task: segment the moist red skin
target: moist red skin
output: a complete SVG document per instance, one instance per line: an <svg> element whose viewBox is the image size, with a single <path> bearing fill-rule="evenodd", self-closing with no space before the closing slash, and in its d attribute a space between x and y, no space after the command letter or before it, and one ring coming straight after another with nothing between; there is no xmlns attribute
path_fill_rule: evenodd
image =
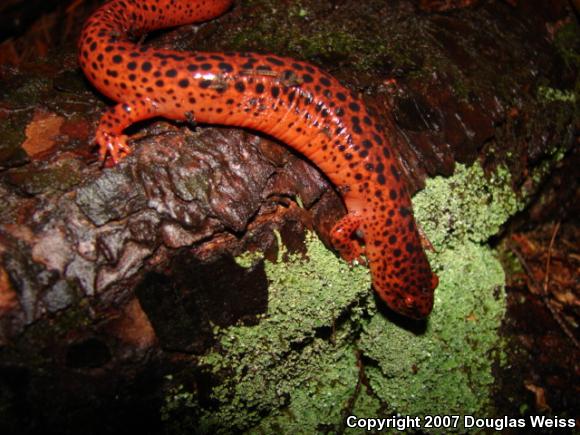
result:
<svg viewBox="0 0 580 435"><path fill-rule="evenodd" d="M423 318L432 311L434 290L439 282L428 263L414 219L409 196L387 136L374 113L353 93L328 74L313 65L290 58L252 53L208 52L181 52L151 48L134 43L129 37L139 36L151 30L207 20L220 15L231 7L233 0L113 0L97 10L86 22L79 43L79 63L87 77L100 92L119 103L104 114L96 133L101 161L110 156L115 163L130 152L123 130L137 121L156 117L244 127L269 134L306 156L324 172L342 194L348 213L332 229L331 238L341 257L350 262L365 256L369 264L374 288L392 310L413 318ZM362 235L364 246L356 239L355 235Z"/></svg>

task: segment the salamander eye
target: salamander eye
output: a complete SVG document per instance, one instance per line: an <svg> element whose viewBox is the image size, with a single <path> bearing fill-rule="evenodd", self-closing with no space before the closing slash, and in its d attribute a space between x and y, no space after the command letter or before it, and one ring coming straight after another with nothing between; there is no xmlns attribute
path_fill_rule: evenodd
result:
<svg viewBox="0 0 580 435"><path fill-rule="evenodd" d="M410 309L415 307L415 300L410 296L406 296L404 300L406 307Z"/></svg>

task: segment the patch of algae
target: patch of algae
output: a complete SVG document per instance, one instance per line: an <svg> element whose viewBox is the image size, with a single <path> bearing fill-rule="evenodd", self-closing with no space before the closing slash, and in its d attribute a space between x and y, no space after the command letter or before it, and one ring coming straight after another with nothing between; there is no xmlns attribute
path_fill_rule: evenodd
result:
<svg viewBox="0 0 580 435"><path fill-rule="evenodd" d="M288 431L293 426L314 428L321 423L334 424L340 420L340 413L354 392L359 377L351 335L359 328L366 311L366 301L369 297L370 277L365 267L351 268L337 258L313 235L308 234L306 241L308 259L298 254L288 254L289 261L282 263L265 263L266 272L270 281L268 311L257 326L239 326L220 331L220 349L203 357L200 362L210 368L215 377L226 379L223 383L213 389L211 399L218 404L217 410L201 412L198 430L205 432L229 432L234 429L245 429L259 424L264 415L270 414L254 432L259 433L281 425ZM243 258L242 263L247 264L247 258Z"/></svg>

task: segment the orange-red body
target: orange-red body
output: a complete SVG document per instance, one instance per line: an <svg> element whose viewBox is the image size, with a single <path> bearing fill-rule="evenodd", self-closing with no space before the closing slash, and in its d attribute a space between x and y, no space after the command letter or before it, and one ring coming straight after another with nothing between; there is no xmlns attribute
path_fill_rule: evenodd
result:
<svg viewBox="0 0 580 435"><path fill-rule="evenodd" d="M431 312L437 277L432 272L422 247L411 209L410 199L385 132L375 116L356 95L343 86L334 78L313 65L290 58L250 53L208 52L182 52L156 49L134 43L129 39L151 30L206 20L222 14L231 6L233 0L113 0L96 11L85 24L79 44L79 62L86 75L99 91L119 103L104 114L96 134L102 160L109 155L115 162L130 152L122 131L136 121L159 116L177 120L195 120L199 122L245 127L267 133L303 154L316 164L341 191L349 213L335 225L331 235L335 246L343 258L351 262L364 254L369 263L374 287L382 299L395 311L414 318L424 317ZM355 234L362 235L364 247L356 239Z"/></svg>

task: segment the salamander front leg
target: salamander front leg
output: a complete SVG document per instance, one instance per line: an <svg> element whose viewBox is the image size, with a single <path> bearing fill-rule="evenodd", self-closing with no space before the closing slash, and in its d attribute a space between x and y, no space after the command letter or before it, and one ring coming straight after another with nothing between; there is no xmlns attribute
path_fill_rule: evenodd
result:
<svg viewBox="0 0 580 435"><path fill-rule="evenodd" d="M337 222L331 231L331 238L333 245L343 259L351 264L356 261L360 264L366 264L366 261L362 258L363 250L361 246L360 241L356 239L356 233L359 228L361 223L361 219L359 215L353 213L349 213Z"/></svg>
<svg viewBox="0 0 580 435"><path fill-rule="evenodd" d="M131 149L127 144L128 137L122 133L129 126L138 121L154 117L156 113L155 106L152 102L141 101L138 103L133 101L129 103L122 103L108 109L102 117L96 133L96 140L99 146L99 160L104 163L108 155L115 165L122 159L131 153Z"/></svg>

